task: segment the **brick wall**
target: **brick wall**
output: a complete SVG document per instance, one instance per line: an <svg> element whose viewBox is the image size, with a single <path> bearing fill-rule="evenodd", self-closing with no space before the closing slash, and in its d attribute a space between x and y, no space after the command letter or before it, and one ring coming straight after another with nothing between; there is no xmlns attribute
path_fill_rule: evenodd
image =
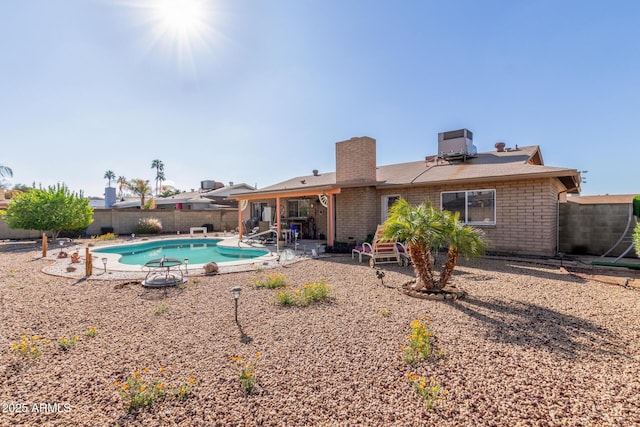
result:
<svg viewBox="0 0 640 427"><path fill-rule="evenodd" d="M337 183L359 182L376 182L376 142L374 138L366 137L358 137L348 140L336 143L336 179Z"/></svg>
<svg viewBox="0 0 640 427"><path fill-rule="evenodd" d="M400 195L412 204L420 204L427 198L437 207L440 207L440 192L445 191L496 189L496 225L486 226L476 226L484 231L490 243L490 250L498 252L538 255L552 255L556 254L558 202L557 197L562 186L554 177L534 180L522 180L502 182L490 182L475 184L412 187L399 189L379 190L374 192L360 193L361 189L344 189L338 197L340 201L337 207L337 229L338 240L346 241L349 236L360 242L381 222L381 198L385 195ZM357 207L366 204L367 209ZM359 211L361 221L357 221Z"/></svg>
<svg viewBox="0 0 640 427"><path fill-rule="evenodd" d="M345 242L363 242L368 234L376 231L376 227L379 223L380 213L380 198L374 187L342 188L342 192L336 196L336 241Z"/></svg>

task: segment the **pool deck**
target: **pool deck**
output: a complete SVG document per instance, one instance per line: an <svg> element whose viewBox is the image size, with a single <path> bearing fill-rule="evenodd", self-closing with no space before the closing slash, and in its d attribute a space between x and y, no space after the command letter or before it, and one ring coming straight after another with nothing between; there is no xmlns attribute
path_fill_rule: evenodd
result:
<svg viewBox="0 0 640 427"><path fill-rule="evenodd" d="M103 244L88 248L92 255L93 264L92 275L86 276L85 254L87 246L80 245L81 258L79 263L72 263L70 258L58 258L61 249L53 247L49 250L46 258L52 260L52 264L42 270L48 274L79 279L106 280L140 280L145 278L150 270L146 266L123 264L119 262L120 254L93 252L97 249L101 249L112 246L124 246L150 242L160 240L164 241L189 239L188 234L179 236L162 236L151 238L137 238L124 241ZM298 262L312 256L312 249L320 247L324 242L315 240L305 241L299 241L297 245L292 244L279 248L274 245L266 245L256 242L249 243L239 242L237 234L233 235L214 235L206 237L195 235L192 239L200 239L207 238L219 240L218 245L222 247L256 249L265 249L270 252L265 255L251 259L217 263L219 268L218 274L273 268L281 265L279 253L286 248L295 250L296 258L288 262ZM204 264L190 264L186 267L184 264L179 267L185 277L195 277L205 275ZM69 253L73 252L73 244L65 247L65 252ZM102 259L106 260L106 270L104 265Z"/></svg>

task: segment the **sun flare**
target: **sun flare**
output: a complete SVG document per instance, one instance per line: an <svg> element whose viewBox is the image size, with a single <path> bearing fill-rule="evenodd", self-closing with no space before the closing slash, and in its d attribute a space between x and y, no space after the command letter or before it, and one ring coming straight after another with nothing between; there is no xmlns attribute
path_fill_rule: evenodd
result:
<svg viewBox="0 0 640 427"><path fill-rule="evenodd" d="M198 0L157 0L152 6L155 20L157 24L167 30L182 33L189 33L196 35L206 24L208 14L205 2Z"/></svg>
<svg viewBox="0 0 640 427"><path fill-rule="evenodd" d="M197 75L196 66L197 58L201 53L205 59L219 36L219 32L213 29L218 13L214 9L214 3L217 9L221 0L140 0L135 3L129 0L125 0L124 4L129 7L135 12L136 18L147 31L142 42L145 54L158 49L167 55L175 58L182 73L186 73L193 76Z"/></svg>

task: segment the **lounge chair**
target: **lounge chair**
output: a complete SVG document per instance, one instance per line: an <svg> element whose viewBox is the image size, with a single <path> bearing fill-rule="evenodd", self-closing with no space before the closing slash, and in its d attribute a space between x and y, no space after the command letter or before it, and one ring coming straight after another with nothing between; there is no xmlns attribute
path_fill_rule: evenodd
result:
<svg viewBox="0 0 640 427"><path fill-rule="evenodd" d="M363 252L365 255L369 255L372 251L371 245L370 244L365 242L361 245L357 245L352 251L352 259L354 259L356 254L358 255L359 261L361 264L362 262L362 258Z"/></svg>
<svg viewBox="0 0 640 427"><path fill-rule="evenodd" d="M360 256L364 255L370 257L369 263L371 267L375 267L376 264L393 263L397 263L399 266L403 264L396 242L390 241L385 241L381 239L382 231L382 226L379 225L374 236L372 244L363 243L363 250L360 252Z"/></svg>
<svg viewBox="0 0 640 427"><path fill-rule="evenodd" d="M411 259L408 253L408 251L406 247L403 243L399 242L395 242L398 252L402 262L402 265L409 266L411 263Z"/></svg>

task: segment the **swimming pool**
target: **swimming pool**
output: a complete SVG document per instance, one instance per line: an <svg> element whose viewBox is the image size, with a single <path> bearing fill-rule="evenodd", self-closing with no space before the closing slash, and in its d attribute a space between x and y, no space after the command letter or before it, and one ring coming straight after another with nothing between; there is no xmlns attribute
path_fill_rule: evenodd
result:
<svg viewBox="0 0 640 427"><path fill-rule="evenodd" d="M123 264L134 265L143 265L150 260L161 257L182 259L189 258L189 265L198 264L205 264L212 261L218 263L230 262L251 259L270 254L270 250L237 248L225 246L219 246L220 239L193 239L179 239L151 241L142 243L114 246L92 250L92 252L106 254L117 254L121 256L118 261Z"/></svg>

